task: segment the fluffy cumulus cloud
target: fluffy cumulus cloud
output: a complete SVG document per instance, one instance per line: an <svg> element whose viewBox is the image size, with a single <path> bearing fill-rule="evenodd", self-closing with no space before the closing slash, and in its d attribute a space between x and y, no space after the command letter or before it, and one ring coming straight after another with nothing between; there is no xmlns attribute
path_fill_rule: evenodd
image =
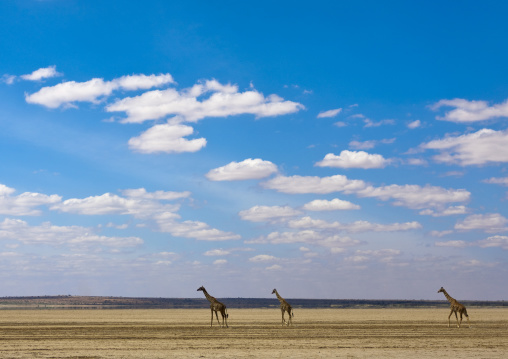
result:
<svg viewBox="0 0 508 359"><path fill-rule="evenodd" d="M306 176L278 176L263 183L262 186L266 188L275 190L282 193L299 194L309 193L322 194L326 194L336 192L341 192L352 193L364 188L366 185L364 181L360 180L351 180L343 175L336 175L328 177Z"/></svg>
<svg viewBox="0 0 508 359"><path fill-rule="evenodd" d="M434 156L434 159L439 162L452 164L467 165L481 165L491 163L504 163L508 162L508 151L506 151L506 146L508 142L508 130L498 131L490 129L482 129L474 133L468 134L455 137L451 136L438 140L434 140L420 145L421 148L442 151L439 155Z"/></svg>
<svg viewBox="0 0 508 359"><path fill-rule="evenodd" d="M63 212L87 215L105 215L109 214L126 215L132 215L138 217L153 215L154 213L169 212L175 212L179 210L179 205L173 204L162 204L159 200L170 198L173 199L178 198L177 193L173 192L166 193L162 191L151 195L143 189L127 190L123 192L128 197L124 197L108 193L98 196L91 196L83 199L77 198L72 198L56 204L51 207L51 209ZM181 196L187 196L189 192L180 193ZM133 197L129 197L132 193Z"/></svg>
<svg viewBox="0 0 508 359"><path fill-rule="evenodd" d="M366 152L362 151L353 151L343 150L339 156L331 153L327 154L322 161L316 163L316 166L323 167L350 168L361 168L366 169L379 168L383 168L391 162L382 156L378 154L370 154Z"/></svg>
<svg viewBox="0 0 508 359"><path fill-rule="evenodd" d="M207 142L205 138L187 139L185 137L192 135L194 131L192 127L180 124L162 124L151 127L139 136L131 138L128 143L130 148L134 151L147 154L154 153L171 153L196 152L205 147Z"/></svg>
<svg viewBox="0 0 508 359"><path fill-rule="evenodd" d="M259 243L282 244L303 243L330 248L341 248L359 245L361 241L336 235L329 235L321 232L310 230L302 230L304 231L292 232L273 232L265 236L246 242L249 243Z"/></svg>
<svg viewBox="0 0 508 359"><path fill-rule="evenodd" d="M487 214L481 214L471 215L467 217L462 221L457 222L454 228L457 230L465 231L476 230L482 230L489 233L501 232L508 231L508 219L498 213L491 213Z"/></svg>
<svg viewBox="0 0 508 359"><path fill-rule="evenodd" d="M442 100L431 106L431 109L436 110L442 107L453 107L454 109L445 113L443 117L437 115L436 119L460 123L468 123L487 120L497 118L508 117L508 100L498 104L489 105L488 101L471 101L456 98L451 100Z"/></svg>
<svg viewBox="0 0 508 359"><path fill-rule="evenodd" d="M240 236L232 232L227 232L214 228L203 222L197 221L189 221L177 222L173 216L165 217L160 216L157 220L159 226L159 230L163 232L170 233L172 236L186 238L192 238L197 240L210 241L217 241L236 240L241 238Z"/></svg>
<svg viewBox="0 0 508 359"><path fill-rule="evenodd" d="M287 101L276 95L265 96L259 92L253 89L243 92L239 92L238 87L233 85L224 85L215 80L210 80L179 92L175 89L156 90L147 92L135 97L128 97L117 101L107 106L106 110L110 112L123 112L128 115L122 122L139 123L149 120L155 120L170 116L177 116L184 121L195 122L206 117L225 117L243 114L251 114L257 117L266 117L282 115L296 112L304 108L301 104L291 101Z"/></svg>
<svg viewBox="0 0 508 359"><path fill-rule="evenodd" d="M18 195L13 195L16 191L12 188L6 186L0 183L0 214L16 216L33 216L41 214L39 207L44 205L49 206L57 204L61 201L61 197L57 195L47 195L39 193L25 192Z"/></svg>
<svg viewBox="0 0 508 359"><path fill-rule="evenodd" d="M459 206L451 206L442 210L440 210L426 209L419 212L419 214L424 215L429 215L435 217L439 217L455 215L466 214L468 210L466 206L461 205Z"/></svg>
<svg viewBox="0 0 508 359"><path fill-rule="evenodd" d="M460 248L471 247L475 246L483 248L500 248L508 251L508 236L496 235L480 240L473 242L468 242L461 240L454 240L442 242L436 242L435 245L439 247L447 247Z"/></svg>
<svg viewBox="0 0 508 359"><path fill-rule="evenodd" d="M50 78L58 76L61 76L62 74L56 71L56 66L50 66L48 67L39 69L34 71L30 74L21 75L20 78L30 81L38 81L42 80L46 78Z"/></svg>
<svg viewBox="0 0 508 359"><path fill-rule="evenodd" d="M361 197L371 197L386 201L392 200L394 205L398 206L402 206L414 209L422 209L431 207L442 208L449 203L468 201L471 193L463 189L447 189L435 186L403 185L389 185L387 186L376 187L370 186L365 188L357 192L357 195Z"/></svg>
<svg viewBox="0 0 508 359"><path fill-rule="evenodd" d="M239 213L240 219L253 222L275 222L292 218L302 213L288 206L255 206L247 210L241 211Z"/></svg>
<svg viewBox="0 0 508 359"><path fill-rule="evenodd" d="M206 175L207 178L212 181L231 181L238 180L259 179L267 177L277 172L277 166L271 162L260 159L250 159L250 158L240 162L232 162L224 166L209 171Z"/></svg>
<svg viewBox="0 0 508 359"><path fill-rule="evenodd" d="M61 83L54 86L44 87L38 91L32 94L27 94L25 98L28 103L37 104L50 108L57 108L61 106L75 106L75 102L88 102L95 103L99 102L101 98L111 95L113 91L118 89L131 90L148 89L157 86L175 82L170 74L150 75L142 75L131 75L125 76L109 81L105 81L101 78L94 78L85 82L70 81Z"/></svg>
<svg viewBox="0 0 508 359"><path fill-rule="evenodd" d="M360 180L351 180L342 175L336 175L328 177L302 176L290 176L292 177L279 176L267 181L262 184L265 188L273 189L283 193L300 194L308 193L323 194L338 192L343 192L347 194L355 194L360 197L370 197L385 201L392 200L394 205L399 206L403 206L414 209L438 208L442 208L451 203L468 201L471 193L463 189L447 189L435 186L403 185L392 185L377 187L369 186L364 182Z"/></svg>
<svg viewBox="0 0 508 359"><path fill-rule="evenodd" d="M336 198L329 201L327 200L315 200L308 203L303 206L303 209L310 211L323 211L344 210L355 210L360 209L360 206L347 201Z"/></svg>
<svg viewBox="0 0 508 359"><path fill-rule="evenodd" d="M331 118L337 116L342 110L342 108L336 108L338 109L334 109L321 112L318 114L317 118Z"/></svg>
<svg viewBox="0 0 508 359"><path fill-rule="evenodd" d="M130 247L143 244L143 239L136 237L114 237L102 236L95 233L89 228L78 226L56 226L47 222L37 226L31 226L25 221L14 219L5 219L0 225L0 238L6 240L14 240L19 241L25 244L42 244L58 246L62 245L73 246L86 246L97 245L111 247Z"/></svg>
<svg viewBox="0 0 508 359"><path fill-rule="evenodd" d="M366 221L357 221L350 223L330 222L318 219L313 219L309 216L298 219L288 221L288 227L296 229L310 229L318 231L344 231L352 233L365 232L391 232L413 230L422 228L421 224L415 221L411 222L386 224L373 223Z"/></svg>
<svg viewBox="0 0 508 359"><path fill-rule="evenodd" d="M503 236L497 235L495 236L489 237L486 239L478 241L477 243L480 247L485 248L497 247L501 248L505 250L508 250L508 236Z"/></svg>

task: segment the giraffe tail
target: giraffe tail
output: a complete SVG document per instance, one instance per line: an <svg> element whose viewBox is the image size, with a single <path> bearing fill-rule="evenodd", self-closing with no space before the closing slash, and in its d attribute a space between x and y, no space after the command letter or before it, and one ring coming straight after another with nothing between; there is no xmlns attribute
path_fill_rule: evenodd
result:
<svg viewBox="0 0 508 359"><path fill-rule="evenodd" d="M227 319L229 315L227 311L227 307L225 310L226 315L225 316Z"/></svg>

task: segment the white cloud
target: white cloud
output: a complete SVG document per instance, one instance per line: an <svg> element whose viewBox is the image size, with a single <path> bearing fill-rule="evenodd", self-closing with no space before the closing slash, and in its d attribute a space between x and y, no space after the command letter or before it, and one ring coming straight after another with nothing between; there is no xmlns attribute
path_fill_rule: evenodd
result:
<svg viewBox="0 0 508 359"><path fill-rule="evenodd" d="M362 141L362 142L354 140L349 143L349 147L355 149L367 150L370 149L374 148L377 144L377 141L373 140L366 141Z"/></svg>
<svg viewBox="0 0 508 359"><path fill-rule="evenodd" d="M497 178L493 177L491 178L483 181L483 182L491 184L498 184L506 186L508 186L508 177Z"/></svg>
<svg viewBox="0 0 508 359"><path fill-rule="evenodd" d="M376 122L371 120L367 118L365 118L364 121L365 125L364 126L365 128L374 127L379 127L385 125L394 125L395 123L396 122L392 119L387 119Z"/></svg>
<svg viewBox="0 0 508 359"><path fill-rule="evenodd" d="M487 120L502 117L508 117L508 99L502 103L489 106L488 101L471 101L456 98L451 100L442 100L431 106L431 109L436 110L442 107L454 107L455 109L445 113L444 117L437 116L436 119L460 123L468 123Z"/></svg>
<svg viewBox="0 0 508 359"><path fill-rule="evenodd" d="M236 240L242 238L235 233L222 231L211 227L207 223L196 221L188 221L178 222L173 219L175 218L166 218L168 219L158 218L159 229L163 232L167 232L176 237L191 238L198 240L211 241L215 241Z"/></svg>
<svg viewBox="0 0 508 359"><path fill-rule="evenodd" d="M503 236L497 235L495 236L489 237L486 239L478 241L477 243L480 247L485 248L495 247L499 247L505 250L508 250L508 236Z"/></svg>
<svg viewBox="0 0 508 359"><path fill-rule="evenodd" d="M301 214L301 212L294 209L288 206L280 207L282 206L255 206L247 210L240 211L239 214L242 220L245 220L253 222L265 222L263 221L276 222L282 220L286 220Z"/></svg>
<svg viewBox="0 0 508 359"><path fill-rule="evenodd" d="M505 250L508 250L508 236L495 235L482 240L479 240L475 242L469 243L465 241L461 240L455 240L443 242L436 242L435 246L446 247L463 248L473 246L478 246L482 248L496 248L498 247Z"/></svg>
<svg viewBox="0 0 508 359"><path fill-rule="evenodd" d="M25 98L27 103L38 104L50 108L57 108L61 106L74 106L74 102L85 102L98 103L102 97L109 96L114 90L121 89L129 90L146 89L157 86L174 82L170 74L162 74L160 75L135 75L125 76L109 81L105 81L101 78L94 78L85 82L80 82L70 81L61 83L54 86L41 88L38 92L31 94L26 94Z"/></svg>
<svg viewBox="0 0 508 359"><path fill-rule="evenodd" d="M375 187L370 186L364 189L357 191L357 195L361 197L373 197L385 201L390 200L394 200L393 204L397 206L402 206L414 209L422 209L432 207L441 208L448 203L459 202L463 202L469 200L471 193L463 189L445 189L441 187L427 185L423 187L416 185L387 185L389 186Z"/></svg>
<svg viewBox="0 0 508 359"><path fill-rule="evenodd" d="M275 264L271 266L264 268L267 270L278 270L282 269L282 266Z"/></svg>
<svg viewBox="0 0 508 359"><path fill-rule="evenodd" d="M253 159L249 158L241 162L232 162L225 166L213 169L206 174L206 176L209 180L216 181L228 181L239 180L258 179L267 177L272 174L277 172L277 166L271 162L258 159Z"/></svg>
<svg viewBox="0 0 508 359"><path fill-rule="evenodd" d="M394 138L389 138L391 139L374 140L362 141L358 141L354 140L349 143L349 147L353 149L367 150L373 148L379 144L390 144L394 143L396 139Z"/></svg>
<svg viewBox="0 0 508 359"><path fill-rule="evenodd" d="M77 226L55 226L47 222L37 226L29 226L27 222L21 220L9 219L5 219L0 225L0 238L20 241L25 244L42 244L59 246L60 245L78 246L95 245L99 245L111 247L131 247L143 244L143 240L137 237L110 237L97 235L89 228Z"/></svg>
<svg viewBox="0 0 508 359"><path fill-rule="evenodd" d="M118 88L130 91L141 90L149 89L155 87L159 87L168 84L174 84L175 82L172 76L169 73L156 75L152 74L148 76L143 74L122 76L122 77L113 80L113 82L117 84Z"/></svg>
<svg viewBox="0 0 508 359"><path fill-rule="evenodd" d="M145 190L147 189L141 188L136 189L130 189L122 190L121 193L125 196L131 198L153 200L169 200L167 201L174 200L184 198L188 198L192 193L188 191L181 192L165 191L160 191L149 192Z"/></svg>
<svg viewBox="0 0 508 359"><path fill-rule="evenodd" d="M0 82L2 82L8 85L12 85L15 81L16 80L16 76L15 75L11 75L5 74L0 78Z"/></svg>
<svg viewBox="0 0 508 359"><path fill-rule="evenodd" d="M310 193L321 194L326 194L336 192L342 192L351 193L359 190L365 188L366 184L361 180L349 180L346 176L340 175L335 175L328 177L306 176L292 176L288 177L284 176L278 176L263 183L262 186L269 189L273 189L283 193L298 194Z"/></svg>
<svg viewBox="0 0 508 359"><path fill-rule="evenodd" d="M352 203L348 201L342 200L336 198L329 201L327 200L315 200L308 203L303 206L303 210L316 211L323 211L344 210L355 210L360 209L360 206Z"/></svg>
<svg viewBox="0 0 508 359"><path fill-rule="evenodd" d="M34 81L39 81L43 79L48 78L59 76L62 76L62 74L57 72L56 70L56 66L50 66L46 68L41 68L32 72L31 74L21 75L20 77L25 80Z"/></svg>
<svg viewBox="0 0 508 359"><path fill-rule="evenodd" d="M454 232L451 230L446 230L440 231L434 230L430 232L430 235L436 237L442 237L450 234Z"/></svg>
<svg viewBox="0 0 508 359"><path fill-rule="evenodd" d="M215 265L223 265L227 263L227 260L223 259L220 259L216 260L212 263Z"/></svg>
<svg viewBox="0 0 508 359"><path fill-rule="evenodd" d="M445 209L436 211L431 209L426 209L419 212L420 215L429 215L435 217L449 216L452 215L466 214L468 211L467 207L462 205L460 206L452 206Z"/></svg>
<svg viewBox="0 0 508 359"><path fill-rule="evenodd" d="M205 138L201 138L189 140L183 137L191 135L194 131L193 127L179 124L160 124L152 127L141 134L140 136L132 138L128 142L130 149L138 152L147 154L152 153L172 153L195 152L200 150L205 147L207 142Z"/></svg>
<svg viewBox="0 0 508 359"><path fill-rule="evenodd" d="M249 261L254 262L264 262L277 260L278 258L275 257L271 255L259 255L249 258Z"/></svg>
<svg viewBox="0 0 508 359"><path fill-rule="evenodd" d="M231 254L231 252L226 250L220 249L213 249L215 250L210 250L205 252L204 255L207 256L223 256Z"/></svg>
<svg viewBox="0 0 508 359"><path fill-rule="evenodd" d="M125 198L109 193L98 196L93 196L82 199L75 198L66 200L51 207L52 210L58 210L62 212L89 215L103 215L112 214L142 216L148 216L158 212L174 212L179 209L179 205L169 204L162 204L156 201L150 199L136 198Z"/></svg>
<svg viewBox="0 0 508 359"><path fill-rule="evenodd" d="M477 132L456 137L450 136L440 140L434 140L419 146L424 149L432 149L441 151L441 153L433 158L439 162L463 165L481 165L489 163L504 163L508 162L508 151L506 151L506 145L508 142L508 131L497 131L489 129L482 129Z"/></svg>
<svg viewBox="0 0 508 359"><path fill-rule="evenodd" d="M465 218L463 221L457 222L454 228L458 230L468 231L473 230L482 230L489 233L499 232L503 232L508 230L507 223L508 225L508 219L498 213L491 213L489 214L483 214L471 215Z"/></svg>
<svg viewBox="0 0 508 359"><path fill-rule="evenodd" d="M412 230L422 228L421 224L415 221L411 222L401 223L383 224L373 223L366 221L356 221L351 223L329 222L322 220L317 220L307 216L296 220L292 220L287 223L290 228L301 229L326 230L340 230L348 232L365 232L369 231L378 232L390 232Z"/></svg>
<svg viewBox="0 0 508 359"><path fill-rule="evenodd" d="M462 240L450 240L452 241L440 242L435 242L435 245L439 247L447 247L462 248L466 247L470 245L469 243Z"/></svg>
<svg viewBox="0 0 508 359"><path fill-rule="evenodd" d="M206 117L224 117L243 114L252 114L259 118L282 115L297 112L305 107L301 104L290 101L285 101L277 95L271 95L267 97L255 90L239 92L237 86L221 84L215 80L209 80L180 92L174 89L158 90L146 92L138 96L121 99L106 107L107 112L124 112L128 115L122 122L129 123L139 123L149 120L155 120L170 116L177 116L188 122L195 122ZM209 97L199 100L203 95L211 93Z"/></svg>
<svg viewBox="0 0 508 359"><path fill-rule="evenodd" d="M328 235L312 230L302 230L304 231L292 232L273 232L267 235L250 241L246 241L246 243L255 243L262 244L260 243L281 244L304 243L311 245L315 245L328 248L341 248L359 245L361 243L359 240L355 240L348 237L343 237L336 235Z"/></svg>
<svg viewBox="0 0 508 359"><path fill-rule="evenodd" d="M414 121L413 121L407 124L407 127L410 129L415 129L421 127L421 122L420 120L416 120Z"/></svg>
<svg viewBox="0 0 508 359"><path fill-rule="evenodd" d="M405 161L408 165L419 166L424 166L428 164L428 163L425 159L415 158L410 158Z"/></svg>
<svg viewBox="0 0 508 359"><path fill-rule="evenodd" d="M383 168L390 163L390 160L384 159L382 155L376 154L370 154L366 152L362 151L353 151L343 150L339 156L332 153L327 154L322 161L316 163L316 166L323 167L350 168L361 168L366 169L379 168Z"/></svg>
<svg viewBox="0 0 508 359"><path fill-rule="evenodd" d="M317 117L318 118L329 118L337 116L342 110L342 108L338 108L336 109L320 112Z"/></svg>
<svg viewBox="0 0 508 359"><path fill-rule="evenodd" d="M6 186L0 183L0 214L18 216L33 216L40 215L41 211L35 208L44 205L53 205L61 201L61 197L57 195L47 195L39 193L25 192L16 196L11 196L15 191L15 189Z"/></svg>
<svg viewBox="0 0 508 359"><path fill-rule="evenodd" d="M393 204L397 206L403 206L414 209L423 209L431 207L442 208L448 203L459 202L464 202L470 199L470 192L463 189L445 189L441 187L427 185L423 187L418 185L391 185L379 187L367 186L367 184L361 180L351 180L341 174L329 177L303 176L290 176L292 177L278 176L261 184L263 187L276 190L283 193L298 194L310 193L319 194L324 194L336 192L343 192L347 194L353 193L360 197L368 197L377 198L384 201L394 200Z"/></svg>

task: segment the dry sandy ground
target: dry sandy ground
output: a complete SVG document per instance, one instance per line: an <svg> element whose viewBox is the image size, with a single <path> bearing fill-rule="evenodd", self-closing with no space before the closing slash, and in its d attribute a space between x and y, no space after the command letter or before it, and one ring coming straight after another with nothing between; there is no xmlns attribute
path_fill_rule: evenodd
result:
<svg viewBox="0 0 508 359"><path fill-rule="evenodd" d="M447 326L448 309L295 309L294 327L281 327L279 309L229 309L229 328L210 327L210 310L27 310L0 310L0 358L374 358L429 358L452 357L477 358L508 358L508 309L467 308L471 318L471 329L464 325L460 328Z"/></svg>

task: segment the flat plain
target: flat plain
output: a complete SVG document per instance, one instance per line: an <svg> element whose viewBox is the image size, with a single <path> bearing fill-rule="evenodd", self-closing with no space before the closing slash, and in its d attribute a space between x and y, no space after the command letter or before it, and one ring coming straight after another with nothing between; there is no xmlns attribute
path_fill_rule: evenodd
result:
<svg viewBox="0 0 508 359"><path fill-rule="evenodd" d="M373 358L431 358L454 357L481 358L508 358L508 308L467 308L471 319L471 329L464 322L460 329L453 325L448 329L448 309L439 308L415 309L295 309L293 327L282 327L279 309L229 309L229 328L219 328L216 320L210 329L210 309L161 309L67 310L55 309L33 310L0 310L0 358Z"/></svg>

